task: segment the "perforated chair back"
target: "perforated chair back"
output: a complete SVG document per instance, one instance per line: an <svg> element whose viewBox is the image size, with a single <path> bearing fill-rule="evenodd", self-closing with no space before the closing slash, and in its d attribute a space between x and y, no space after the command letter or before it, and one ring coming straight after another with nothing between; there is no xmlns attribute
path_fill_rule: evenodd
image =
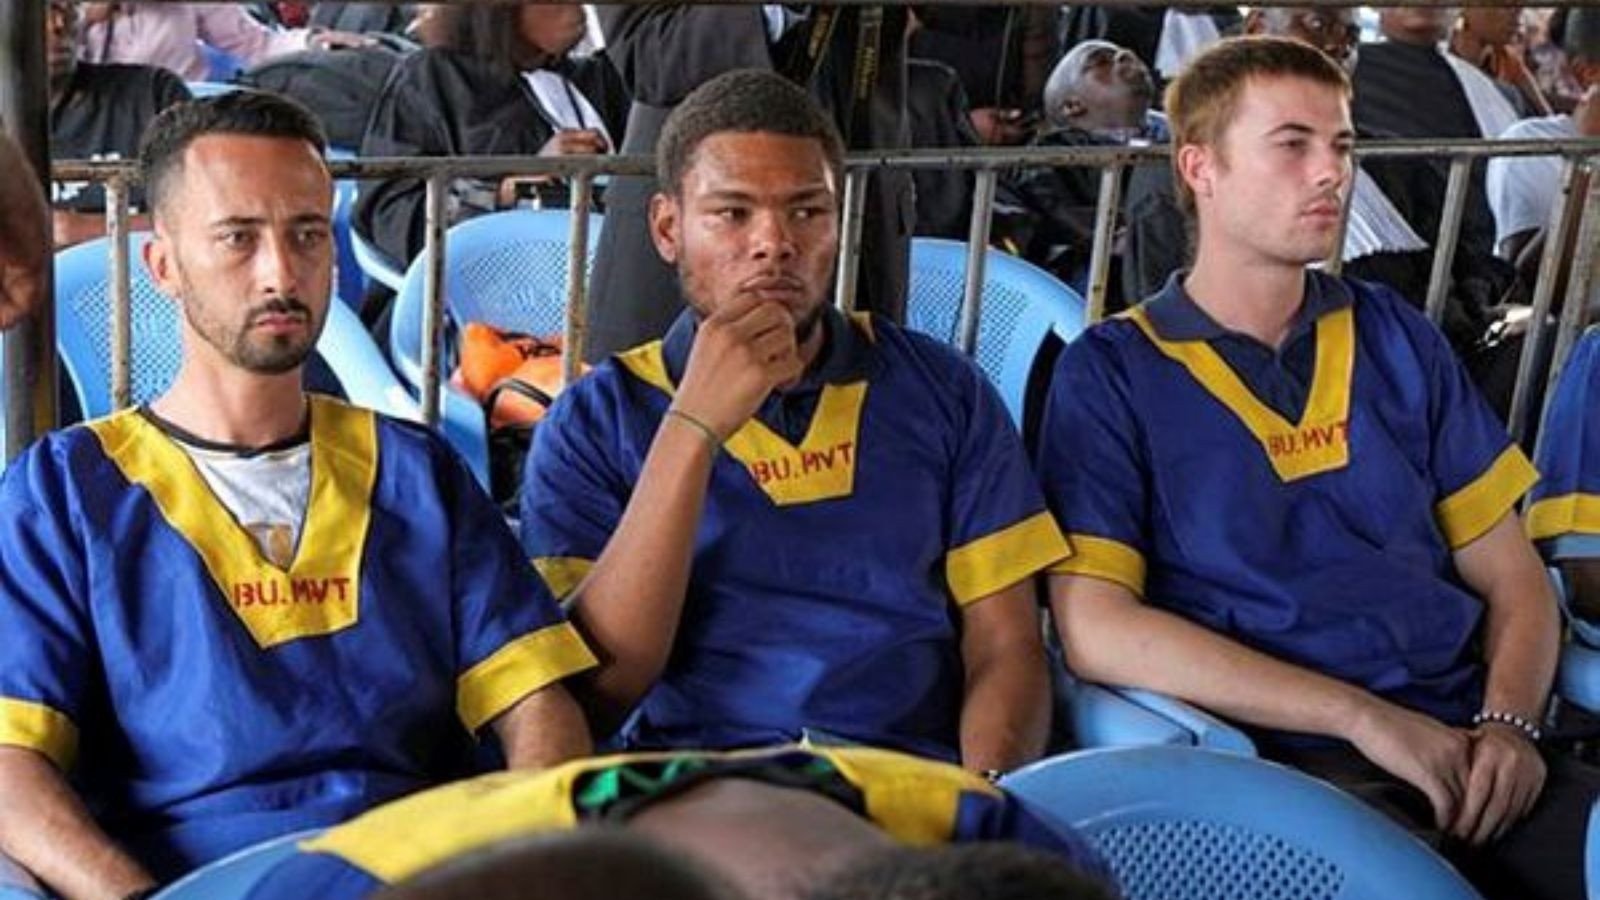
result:
<svg viewBox="0 0 1600 900"><path fill-rule="evenodd" d="M294 854L297 844L321 833L314 830L281 836L244 849L192 872L156 894L154 900L241 900L249 895L264 875L280 862Z"/></svg>
<svg viewBox="0 0 1600 900"><path fill-rule="evenodd" d="M1279 765L1238 755L1191 748L1153 746L1079 751L1035 763L1007 776L1001 783L1040 816L1077 829L1095 844L1112 868L1128 900L1206 900L1213 898L1272 898L1276 900L1467 900L1479 897L1467 882L1429 848L1379 813L1332 786Z"/></svg>
<svg viewBox="0 0 1600 900"><path fill-rule="evenodd" d="M58 344L66 373L76 392L85 419L108 415L113 409L110 387L110 307L108 239L100 238L57 253L55 260ZM172 383L182 362L179 304L156 289L142 260L143 248L150 238L148 231L129 234L131 358L130 384L133 403L152 401ZM403 418L419 419L416 404L396 379L354 311L334 299L316 348L350 402Z"/></svg>
<svg viewBox="0 0 1600 900"><path fill-rule="evenodd" d="M448 317L455 325L475 321L510 330L539 335L560 334L563 330L567 291L570 221L569 210L515 210L476 217L451 228L447 240L444 295ZM408 269L392 313L390 339L396 370L413 387L421 385L421 331L425 258L418 257ZM604 216L591 213L588 224L588 263L591 270Z"/></svg>
<svg viewBox="0 0 1600 900"><path fill-rule="evenodd" d="M1078 293L1043 270L1018 258L990 248L986 254L985 275L974 360L999 390L1015 423L1021 424L1025 406L1028 383L1037 355L1047 335L1053 332L1065 341L1074 338L1084 327L1085 301ZM907 302L907 326L954 346L959 344L960 308L965 288L967 243L937 238L919 238L912 240L910 281Z"/></svg>

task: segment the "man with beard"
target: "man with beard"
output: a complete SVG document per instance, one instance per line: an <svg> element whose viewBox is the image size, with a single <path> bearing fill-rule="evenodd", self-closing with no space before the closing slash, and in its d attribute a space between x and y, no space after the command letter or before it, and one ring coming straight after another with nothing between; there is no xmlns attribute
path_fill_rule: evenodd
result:
<svg viewBox="0 0 1600 900"><path fill-rule="evenodd" d="M491 727L510 766L538 766L584 754L591 748L581 713L559 681L594 661L530 568L492 505L436 434L300 390L300 369L323 324L331 291L330 190L320 128L305 109L272 95L243 92L175 106L155 121L140 153L156 229L144 257L156 284L182 307L183 362L173 385L153 403L47 436L10 465L0 488L0 756L0 848L62 896L125 897L265 837L325 825L462 772L472 760L472 737Z"/></svg>
<svg viewBox="0 0 1600 900"><path fill-rule="evenodd" d="M79 62L77 55L81 30L77 4L71 0L50 0L46 29L51 115L51 158L56 159L119 159L136 155L141 135L150 122L166 107L189 98L189 91L174 73L152 66ZM54 242L57 249L97 237L105 232L105 196L102 186L81 182L57 183L52 194ZM129 204L136 213L143 203L142 193L134 193ZM133 228L149 227L142 216L130 222Z"/></svg>
<svg viewBox="0 0 1600 900"><path fill-rule="evenodd" d="M1403 299L1384 287L1307 269L1332 251L1352 174L1348 79L1327 56L1302 43L1269 37L1226 40L1198 58L1166 93L1180 200L1197 222L1196 265L1127 315L1098 324L1063 350L1047 400L1037 463L1050 503L1078 553L1051 571L1051 605L1069 666L1085 679L1165 691L1250 727L1264 754L1341 785L1439 844L1488 897L1583 897L1584 837L1600 774L1555 755L1545 758L1538 743L1558 650L1558 616L1544 571L1517 517L1516 503L1538 475L1473 387L1440 333Z"/></svg>
<svg viewBox="0 0 1600 900"><path fill-rule="evenodd" d="M676 269L689 306L663 338L610 358L562 394L538 430L525 477L522 506L523 545L604 662L583 685L597 729L621 727L620 744L631 748L751 746L803 739L883 745L984 770L1009 769L1041 752L1050 705L1031 576L1069 552L1047 514L1003 404L975 366L950 349L874 317L841 315L828 303L838 235L842 143L832 123L804 91L775 73L743 69L709 81L672 113L656 149L660 192L651 203L650 232L660 255Z"/></svg>

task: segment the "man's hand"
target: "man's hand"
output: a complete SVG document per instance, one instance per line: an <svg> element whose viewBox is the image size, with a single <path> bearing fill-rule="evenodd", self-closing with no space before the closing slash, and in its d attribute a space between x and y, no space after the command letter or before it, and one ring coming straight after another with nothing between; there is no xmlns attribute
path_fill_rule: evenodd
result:
<svg viewBox="0 0 1600 900"><path fill-rule="evenodd" d="M781 304L753 296L741 295L701 322L673 406L711 429L723 441L743 425L775 387L798 378L803 372L792 315Z"/></svg>
<svg viewBox="0 0 1600 900"><path fill-rule="evenodd" d="M1026 141L1028 129L1021 109L1002 109L990 107L984 107L970 110L969 115L972 125L985 146L1007 146L1020 144Z"/></svg>
<svg viewBox="0 0 1600 900"><path fill-rule="evenodd" d="M1451 834L1474 845L1481 845L1500 837L1531 810L1542 789L1546 774L1546 766L1535 746L1514 726L1490 721L1471 731L1470 771L1463 800L1449 830Z"/></svg>
<svg viewBox="0 0 1600 900"><path fill-rule="evenodd" d="M556 132L541 148L539 155L544 156L577 155L597 155L606 153L609 149L604 135L596 129L565 129Z"/></svg>
<svg viewBox="0 0 1600 900"><path fill-rule="evenodd" d="M1472 761L1472 738L1467 732L1447 726L1431 718L1374 698L1356 716L1348 737L1357 750L1382 769L1416 787L1426 795L1435 814L1435 823L1440 830L1450 830L1462 809Z"/></svg>
<svg viewBox="0 0 1600 900"><path fill-rule="evenodd" d="M308 38L308 44L311 49L326 50L367 47L377 43L374 39L361 34L334 30L312 32Z"/></svg>

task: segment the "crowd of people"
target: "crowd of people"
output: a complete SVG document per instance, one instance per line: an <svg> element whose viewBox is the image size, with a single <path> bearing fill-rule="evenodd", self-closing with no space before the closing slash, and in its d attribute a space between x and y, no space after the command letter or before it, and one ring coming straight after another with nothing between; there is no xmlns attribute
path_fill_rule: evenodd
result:
<svg viewBox="0 0 1600 900"><path fill-rule="evenodd" d="M488 896L543 878L555 896L610 896L647 871L653 893L698 897L1118 897L1117 879L1090 843L992 784L1052 750L1051 667L1196 703L1247 730L1264 755L1343 788L1430 843L1489 897L1585 897L1585 839L1600 772L1545 736L1563 622L1544 565L1564 572L1577 640L1600 637L1600 439L1600 333L1584 338L1557 388L1536 461L1508 438L1484 333L1516 298L1560 192L1545 158L1501 159L1475 170L1442 329L1419 311L1444 203L1444 169L1428 159L1352 159L1363 138L1596 135L1600 12L1574 7L1522 35L1520 12L1386 7L1368 44L1347 8L1137 9L766 7L480 5L352 12L418 39L387 66L357 149L364 155L653 153L653 175L611 180L591 302L592 369L564 391L534 432L513 527L438 433L304 390L301 373L336 297L328 130L315 99L249 89L189 100L187 60L120 55L150 30L222 42L237 55L376 53L381 39L319 26L301 3L272 3L267 26L231 6L51 3L47 29L54 155L139 158L145 267L181 311L183 363L171 387L146 404L48 434L5 468L0 504L0 849L63 897L143 898L188 871L274 836L321 829L255 887L255 897ZM869 183L856 314L832 306L847 150L912 146L920 135L964 145L1171 145L1171 164L1130 170L1117 245L1123 313L1086 329L1052 358L1040 422L1026 444L981 370L958 352L903 326L910 235L934 227L959 237L972 200L962 173L876 172ZM105 200L92 185L59 185L47 201L26 177L0 180L0 328L38 309L50 250L94 235ZM1092 169L1041 167L1006 173L994 236L1070 283L1085 279L1098 186ZM398 261L421 248L420 184L395 178L364 183L354 225ZM559 182L513 178L450 184L450 217L564 200Z"/></svg>

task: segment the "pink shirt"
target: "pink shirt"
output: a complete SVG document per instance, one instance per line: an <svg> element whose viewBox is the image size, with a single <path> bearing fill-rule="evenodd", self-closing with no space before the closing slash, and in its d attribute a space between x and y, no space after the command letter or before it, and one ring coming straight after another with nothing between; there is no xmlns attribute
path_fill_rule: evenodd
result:
<svg viewBox="0 0 1600 900"><path fill-rule="evenodd" d="M111 19L84 28L81 56L90 62L139 63L167 68L187 81L205 81L210 70L199 45L203 43L237 56L245 66L254 65L276 55L307 49L310 31L303 29L284 31L272 29L251 18L242 6L231 4L123 3Z"/></svg>

